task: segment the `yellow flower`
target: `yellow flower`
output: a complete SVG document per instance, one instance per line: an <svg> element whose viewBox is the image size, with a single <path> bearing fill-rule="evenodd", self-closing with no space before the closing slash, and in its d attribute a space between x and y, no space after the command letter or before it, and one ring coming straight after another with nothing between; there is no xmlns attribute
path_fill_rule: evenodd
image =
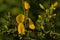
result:
<svg viewBox="0 0 60 40"><path fill-rule="evenodd" d="M50 8L51 9L55 8L54 7L53 3Z"/></svg>
<svg viewBox="0 0 60 40"><path fill-rule="evenodd" d="M44 10L48 13L49 11L49 9Z"/></svg>
<svg viewBox="0 0 60 40"><path fill-rule="evenodd" d="M24 5L25 9L29 9L30 7L29 3L26 1L25 0Z"/></svg>
<svg viewBox="0 0 60 40"><path fill-rule="evenodd" d="M18 26L18 34L22 34L20 35L25 34L25 29L23 23L19 23Z"/></svg>
<svg viewBox="0 0 60 40"><path fill-rule="evenodd" d="M38 5L43 9L45 9L43 5L41 4Z"/></svg>
<svg viewBox="0 0 60 40"><path fill-rule="evenodd" d="M35 25L33 23L31 19L29 19L29 28L31 29L35 29Z"/></svg>
<svg viewBox="0 0 60 40"><path fill-rule="evenodd" d="M24 15L23 14L19 14L16 18L17 23L21 23L22 22L23 24L24 20Z"/></svg>
<svg viewBox="0 0 60 40"><path fill-rule="evenodd" d="M33 24L29 24L29 28L31 29L35 29L35 25L32 23Z"/></svg>
<svg viewBox="0 0 60 40"><path fill-rule="evenodd" d="M58 4L58 2L56 2L55 1L54 6L57 6Z"/></svg>
<svg viewBox="0 0 60 40"><path fill-rule="evenodd" d="M53 10L56 10L56 8L53 8Z"/></svg>
<svg viewBox="0 0 60 40"><path fill-rule="evenodd" d="M40 15L38 15L38 18L42 18L42 16Z"/></svg>
<svg viewBox="0 0 60 40"><path fill-rule="evenodd" d="M57 15L55 14L51 15L54 17Z"/></svg>
<svg viewBox="0 0 60 40"><path fill-rule="evenodd" d="M52 16L50 15L47 17L52 18Z"/></svg>
<svg viewBox="0 0 60 40"><path fill-rule="evenodd" d="M51 5L50 9L51 9L55 10L57 5L58 5L58 2L55 2L55 3Z"/></svg>

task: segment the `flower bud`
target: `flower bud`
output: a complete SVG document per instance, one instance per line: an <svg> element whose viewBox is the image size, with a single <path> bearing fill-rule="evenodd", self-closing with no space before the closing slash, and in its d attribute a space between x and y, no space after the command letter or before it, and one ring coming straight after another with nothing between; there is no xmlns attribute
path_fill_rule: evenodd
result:
<svg viewBox="0 0 60 40"><path fill-rule="evenodd" d="M42 25L41 24L41 29L44 30L44 26Z"/></svg>
<svg viewBox="0 0 60 40"><path fill-rule="evenodd" d="M57 15L55 14L51 15L54 17Z"/></svg>
<svg viewBox="0 0 60 40"><path fill-rule="evenodd" d="M26 1L25 0L24 5L25 9L29 9L30 7L29 3Z"/></svg>
<svg viewBox="0 0 60 40"><path fill-rule="evenodd" d="M40 15L38 15L38 18L42 18L42 16Z"/></svg>
<svg viewBox="0 0 60 40"><path fill-rule="evenodd" d="M47 17L52 18L52 16L50 15Z"/></svg>
<svg viewBox="0 0 60 40"><path fill-rule="evenodd" d="M55 1L54 6L57 6L58 4L58 2L56 2Z"/></svg>
<svg viewBox="0 0 60 40"><path fill-rule="evenodd" d="M35 29L35 25L33 23L31 19L29 21L29 28L33 30Z"/></svg>
<svg viewBox="0 0 60 40"><path fill-rule="evenodd" d="M38 5L43 9L45 9L43 5L41 4Z"/></svg>

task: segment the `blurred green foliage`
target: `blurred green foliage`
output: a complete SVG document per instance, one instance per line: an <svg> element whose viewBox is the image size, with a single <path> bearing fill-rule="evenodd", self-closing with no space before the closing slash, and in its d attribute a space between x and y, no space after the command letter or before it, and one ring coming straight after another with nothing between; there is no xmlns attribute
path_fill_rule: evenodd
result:
<svg viewBox="0 0 60 40"><path fill-rule="evenodd" d="M21 36L21 35L18 34L17 29L17 25L16 20L15 20L17 15L19 14L23 14L24 13L22 5L22 0L0 0L0 40L22 40L20 39L25 40L60 40L60 0L27 0L25 1L29 2L29 3L31 7L29 10L29 12L28 16L31 18L35 25L37 25L36 28L36 30L31 30L27 28L27 32L26 35ZM50 27L45 27L46 29L48 32L49 33L44 33L43 30L42 30L38 27L39 25L40 24L36 23L38 16L39 15L43 14L46 12L44 10L40 8L39 4L40 2L43 6L44 4L44 7L48 9L49 7L50 9L50 6L56 1L58 2L58 6L57 6L56 10L55 10L52 12L57 14L57 15L55 19L53 19L54 23L52 23L56 26L53 27L53 30L55 30L55 33L51 32L48 31L49 29L50 31ZM44 19L44 18L43 17L43 19ZM53 38L54 37L56 38Z"/></svg>

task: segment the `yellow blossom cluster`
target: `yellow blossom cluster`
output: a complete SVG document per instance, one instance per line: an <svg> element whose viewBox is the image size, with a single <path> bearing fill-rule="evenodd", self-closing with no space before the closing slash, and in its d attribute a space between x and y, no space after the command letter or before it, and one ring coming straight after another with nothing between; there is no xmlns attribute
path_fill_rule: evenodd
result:
<svg viewBox="0 0 60 40"><path fill-rule="evenodd" d="M24 20L24 15L23 14L19 14L16 18L16 20L18 24L18 34L25 34L25 28L23 24Z"/></svg>
<svg viewBox="0 0 60 40"><path fill-rule="evenodd" d="M16 18L16 20L18 24L18 33L21 34L25 34L25 28L23 23L24 21L24 15L23 14L19 14ZM29 28L33 30L35 29L35 26L30 18L28 19L29 21Z"/></svg>

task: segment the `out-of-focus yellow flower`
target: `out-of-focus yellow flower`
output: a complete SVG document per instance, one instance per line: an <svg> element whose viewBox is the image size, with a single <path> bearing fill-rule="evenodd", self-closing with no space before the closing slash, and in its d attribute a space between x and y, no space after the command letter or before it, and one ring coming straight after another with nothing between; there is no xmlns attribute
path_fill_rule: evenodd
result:
<svg viewBox="0 0 60 40"><path fill-rule="evenodd" d="M58 4L58 2L56 2L55 1L54 6L57 6Z"/></svg>
<svg viewBox="0 0 60 40"><path fill-rule="evenodd" d="M47 17L52 18L52 16L50 15Z"/></svg>
<svg viewBox="0 0 60 40"><path fill-rule="evenodd" d="M35 29L35 25L33 23L31 19L29 21L29 28L31 29Z"/></svg>
<svg viewBox="0 0 60 40"><path fill-rule="evenodd" d="M19 14L16 18L17 23L21 23L22 22L23 24L24 20L24 15L23 14Z"/></svg>
<svg viewBox="0 0 60 40"><path fill-rule="evenodd" d="M40 22L42 21L38 19L37 22L41 23Z"/></svg>
<svg viewBox="0 0 60 40"><path fill-rule="evenodd" d="M49 12L49 9L44 10L47 12Z"/></svg>
<svg viewBox="0 0 60 40"><path fill-rule="evenodd" d="M57 5L58 5L58 2L55 2L55 3L51 5L50 9L51 9L55 10Z"/></svg>
<svg viewBox="0 0 60 40"><path fill-rule="evenodd" d="M40 15L38 15L38 18L42 18L42 16Z"/></svg>
<svg viewBox="0 0 60 40"><path fill-rule="evenodd" d="M25 0L24 5L25 9L29 9L30 7L29 3L26 1Z"/></svg>
<svg viewBox="0 0 60 40"><path fill-rule="evenodd" d="M41 29L44 30L44 26L42 25L41 24Z"/></svg>
<svg viewBox="0 0 60 40"><path fill-rule="evenodd" d="M55 9L54 5L53 5L49 8L55 10L56 8Z"/></svg>
<svg viewBox="0 0 60 40"><path fill-rule="evenodd" d="M25 34L25 29L23 23L19 23L18 26L18 34L22 34L20 35Z"/></svg>
<svg viewBox="0 0 60 40"><path fill-rule="evenodd" d="M41 4L38 5L43 9L45 9L43 5Z"/></svg>
<svg viewBox="0 0 60 40"><path fill-rule="evenodd" d="M55 17L56 15L57 14L53 14L52 17Z"/></svg>
<svg viewBox="0 0 60 40"><path fill-rule="evenodd" d="M53 14L48 16L50 18L52 18L56 16L56 14Z"/></svg>
<svg viewBox="0 0 60 40"><path fill-rule="evenodd" d="M53 8L54 11L56 8Z"/></svg>
<svg viewBox="0 0 60 40"><path fill-rule="evenodd" d="M54 7L54 5L51 5L50 9L53 9Z"/></svg>

